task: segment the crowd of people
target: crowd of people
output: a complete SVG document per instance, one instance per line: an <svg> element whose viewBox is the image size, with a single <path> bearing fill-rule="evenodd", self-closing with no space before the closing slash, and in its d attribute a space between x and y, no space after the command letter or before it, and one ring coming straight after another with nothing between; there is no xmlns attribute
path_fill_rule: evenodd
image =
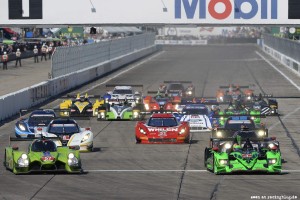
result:
<svg viewBox="0 0 300 200"><path fill-rule="evenodd" d="M32 43L26 42L28 43L19 43L15 43L10 45L6 44L0 44L0 54L1 58L0 60L3 64L3 70L8 70L7 66L8 62L12 62L15 61L15 67L20 66L21 68L22 64L21 60L24 58L33 57L35 63L39 63L39 60L43 61L43 60L47 61L47 59L50 59L55 47L61 45L60 43L56 42L51 42L39 43L41 42Z"/></svg>

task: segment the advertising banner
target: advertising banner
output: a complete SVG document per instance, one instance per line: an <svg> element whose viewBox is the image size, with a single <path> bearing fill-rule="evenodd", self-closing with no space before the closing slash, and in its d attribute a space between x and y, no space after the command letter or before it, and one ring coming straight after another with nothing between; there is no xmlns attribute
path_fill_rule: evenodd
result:
<svg viewBox="0 0 300 200"><path fill-rule="evenodd" d="M42 24L51 25L79 25L83 24L96 25L143 25L147 24L162 25L166 24L187 25L237 25L250 24L259 25L270 24L279 25L300 24L300 0L108 0L35 0L0 0L0 25L44 25Z"/></svg>

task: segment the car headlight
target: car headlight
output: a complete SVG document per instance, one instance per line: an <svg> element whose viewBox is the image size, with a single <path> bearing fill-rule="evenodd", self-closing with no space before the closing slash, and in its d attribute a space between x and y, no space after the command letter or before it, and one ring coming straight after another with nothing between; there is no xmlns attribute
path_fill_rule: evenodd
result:
<svg viewBox="0 0 300 200"><path fill-rule="evenodd" d="M223 101L223 96L221 96L220 98L219 96L220 101Z"/></svg>
<svg viewBox="0 0 300 200"><path fill-rule="evenodd" d="M139 113L138 111L134 111L133 114L134 117L138 117Z"/></svg>
<svg viewBox="0 0 300 200"><path fill-rule="evenodd" d="M69 153L68 157L69 159L73 159L75 157L74 153Z"/></svg>
<svg viewBox="0 0 300 200"><path fill-rule="evenodd" d="M220 117L220 120L224 120L224 117Z"/></svg>
<svg viewBox="0 0 300 200"><path fill-rule="evenodd" d="M180 130L179 134L184 134L186 130L184 128Z"/></svg>
<svg viewBox="0 0 300 200"><path fill-rule="evenodd" d="M149 104L145 104L145 109L148 110L149 110Z"/></svg>
<svg viewBox="0 0 300 200"><path fill-rule="evenodd" d="M175 110L176 110L180 107L179 106L177 103L175 106Z"/></svg>
<svg viewBox="0 0 300 200"><path fill-rule="evenodd" d="M277 161L277 159L275 158L271 159L269 159L268 162L268 164L275 164Z"/></svg>
<svg viewBox="0 0 300 200"><path fill-rule="evenodd" d="M19 123L18 126L21 131L26 131L27 130L25 126L25 124Z"/></svg>
<svg viewBox="0 0 300 200"><path fill-rule="evenodd" d="M192 91L187 91L188 96L189 95L192 95Z"/></svg>
<svg viewBox="0 0 300 200"><path fill-rule="evenodd" d="M251 100L251 96L248 96L247 99L250 100Z"/></svg>
<svg viewBox="0 0 300 200"><path fill-rule="evenodd" d="M251 120L255 120L255 117L253 116L251 116Z"/></svg>
<svg viewBox="0 0 300 200"><path fill-rule="evenodd" d="M265 135L265 131L261 130L258 131L258 136L261 137L263 137Z"/></svg>
<svg viewBox="0 0 300 200"><path fill-rule="evenodd" d="M229 160L221 159L220 158L219 163L222 165L227 165L228 161Z"/></svg>
<svg viewBox="0 0 300 200"><path fill-rule="evenodd" d="M68 115L69 113L65 111L64 114L64 115Z"/></svg>
<svg viewBox="0 0 300 200"><path fill-rule="evenodd" d="M28 167L29 166L29 162L27 154L22 154L20 158L18 160L18 166L21 167Z"/></svg>
<svg viewBox="0 0 300 200"><path fill-rule="evenodd" d="M221 131L217 131L216 136L218 137L222 137L223 133Z"/></svg>
<svg viewBox="0 0 300 200"><path fill-rule="evenodd" d="M226 149L230 149L231 148L231 144L230 143L226 143L225 146Z"/></svg>
<svg viewBox="0 0 300 200"><path fill-rule="evenodd" d="M144 134L145 136L146 132L144 129L140 128L139 129L140 133Z"/></svg>
<svg viewBox="0 0 300 200"><path fill-rule="evenodd" d="M68 165L71 166L78 166L79 163L77 158L75 157L74 153L70 153L68 156Z"/></svg>
<svg viewBox="0 0 300 200"><path fill-rule="evenodd" d="M21 158L23 159L27 159L28 158L27 154L22 154Z"/></svg>
<svg viewBox="0 0 300 200"><path fill-rule="evenodd" d="M86 134L85 134L81 141L81 143L87 141L89 139L90 135L90 133Z"/></svg>

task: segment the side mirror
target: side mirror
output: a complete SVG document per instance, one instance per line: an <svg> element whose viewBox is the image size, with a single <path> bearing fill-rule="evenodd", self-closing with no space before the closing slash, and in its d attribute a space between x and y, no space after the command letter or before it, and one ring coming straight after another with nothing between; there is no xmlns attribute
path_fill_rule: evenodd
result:
<svg viewBox="0 0 300 200"><path fill-rule="evenodd" d="M12 149L16 151L17 150L19 150L19 147L17 146L13 146Z"/></svg>
<svg viewBox="0 0 300 200"><path fill-rule="evenodd" d="M77 146L69 146L69 149L76 150L80 150L80 146L76 145Z"/></svg>

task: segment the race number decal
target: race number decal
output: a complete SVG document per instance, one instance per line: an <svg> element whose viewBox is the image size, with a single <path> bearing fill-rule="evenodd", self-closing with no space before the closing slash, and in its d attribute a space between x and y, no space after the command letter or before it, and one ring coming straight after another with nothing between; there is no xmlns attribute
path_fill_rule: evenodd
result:
<svg viewBox="0 0 300 200"><path fill-rule="evenodd" d="M11 20L18 19L42 19L43 17L43 8L42 4L43 0L8 0L9 2L8 6L9 12L9 19L13 19Z"/></svg>

